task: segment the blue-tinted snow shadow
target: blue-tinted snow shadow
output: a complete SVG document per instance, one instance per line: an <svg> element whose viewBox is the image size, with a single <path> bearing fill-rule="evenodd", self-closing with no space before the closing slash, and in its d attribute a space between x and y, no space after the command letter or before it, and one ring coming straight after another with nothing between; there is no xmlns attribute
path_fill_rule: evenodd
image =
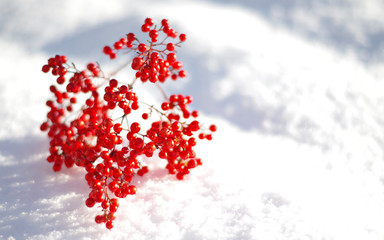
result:
<svg viewBox="0 0 384 240"><path fill-rule="evenodd" d="M130 32L135 32L139 39L141 35L138 34L139 30L138 26L141 26L142 22L142 17L131 15L129 17L115 21L104 22L98 25L89 28L77 29L76 32L56 41L49 43L42 47L42 50L52 55L62 53L60 54L65 54L69 57L83 58L89 61L104 59L110 59L102 53L103 46L112 44Z"/></svg>
<svg viewBox="0 0 384 240"><path fill-rule="evenodd" d="M220 117L229 121L244 130L249 130L256 129L262 132L267 132L271 134L288 134L286 128L289 117L285 105L281 105L274 107L265 106L261 103L257 105L252 96L246 95L241 92L233 91L224 97L217 97L218 86L223 79L228 77L231 66L231 59L236 59L241 62L245 55L234 50L222 55L210 55L207 59L207 53L195 53L192 48L183 53L183 61L187 71L191 73L191 79L185 83L180 91L184 94L193 96L193 100L192 109L196 109L206 114ZM167 83L165 86L174 92L173 83ZM213 70L208 62L214 61L216 66ZM267 129L264 122L269 122L272 127Z"/></svg>
<svg viewBox="0 0 384 240"><path fill-rule="evenodd" d="M243 7L248 10L256 13L275 25L285 28L312 41L321 43L338 51L343 53L354 52L359 59L364 63L376 63L384 61L384 29L376 27L371 20L366 20L359 15L360 8L352 7L356 9L348 10L351 8L350 2L342 0L331 1L327 0L264 0L240 0L236 1L230 0L205 0L216 3ZM352 17L359 25L351 27L345 22L336 17L345 15L344 9L354 14ZM301 19L297 15L298 10L302 12L310 13L310 21L316 21L315 27L308 23L306 18ZM320 7L323 8L322 11L329 9L330 14L325 14L319 15L315 10ZM359 39L358 35L362 35L364 40Z"/></svg>
<svg viewBox="0 0 384 240"><path fill-rule="evenodd" d="M86 184L77 169L65 169L60 173L54 173L52 170L52 165L47 163L45 159L48 149L49 144L47 139L42 136L29 136L19 139L14 139L0 140L0 157L2 160L0 170L0 201L2 208L0 208L1 221L0 230L2 237L11 237L17 239L23 239L27 236L39 235L61 229L70 229L72 224L79 225L68 221L64 218L72 213L71 212L83 207L83 199L86 194ZM78 183L83 180L84 184Z"/></svg>

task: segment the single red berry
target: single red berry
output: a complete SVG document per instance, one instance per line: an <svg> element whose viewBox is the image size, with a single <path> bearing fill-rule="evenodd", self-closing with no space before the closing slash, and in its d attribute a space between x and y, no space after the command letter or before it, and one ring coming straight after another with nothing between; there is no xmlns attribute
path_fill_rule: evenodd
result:
<svg viewBox="0 0 384 240"><path fill-rule="evenodd" d="M58 74L61 76L63 76L67 73L67 69L63 67L60 67L58 70Z"/></svg>
<svg viewBox="0 0 384 240"><path fill-rule="evenodd" d="M215 132L217 130L217 126L213 124L211 125L210 125L209 129L211 130L209 131Z"/></svg>
<svg viewBox="0 0 384 240"><path fill-rule="evenodd" d="M123 85L119 87L119 92L122 94L126 94L128 91L128 86L127 85Z"/></svg>
<svg viewBox="0 0 384 240"><path fill-rule="evenodd" d="M122 49L123 45L123 43L119 41L117 42L115 42L114 47L117 51L118 50Z"/></svg>
<svg viewBox="0 0 384 240"><path fill-rule="evenodd" d="M110 46L106 46L103 48L103 52L108 55L112 53L113 51L111 47Z"/></svg>
<svg viewBox="0 0 384 240"><path fill-rule="evenodd" d="M169 26L168 20L166 19L162 19L161 23L163 27L164 26L165 28L165 26Z"/></svg>
<svg viewBox="0 0 384 240"><path fill-rule="evenodd" d="M140 43L142 44L139 44L137 48L139 50L137 51L144 52L145 52L147 48L147 47L144 43Z"/></svg>
<svg viewBox="0 0 384 240"><path fill-rule="evenodd" d="M149 118L149 114L147 113L143 113L142 116L143 119L146 120Z"/></svg>
<svg viewBox="0 0 384 240"><path fill-rule="evenodd" d="M110 206L110 204L108 200L104 200L101 205L102 208L105 209L109 208ZM117 183L111 182L109 185L113 186L109 188L112 190L117 188L116 187L116 186L113 185Z"/></svg>
<svg viewBox="0 0 384 240"><path fill-rule="evenodd" d="M147 24L143 24L141 28L142 32L148 32L150 30L150 26Z"/></svg>
<svg viewBox="0 0 384 240"><path fill-rule="evenodd" d="M110 58L111 59L115 59L117 56L117 54L113 52L109 54Z"/></svg>
<svg viewBox="0 0 384 240"><path fill-rule="evenodd" d="M63 54L60 58L62 64L66 63L67 61L67 57L64 55Z"/></svg>
<svg viewBox="0 0 384 240"><path fill-rule="evenodd" d="M187 166L189 168L195 168L197 165L197 163L195 159L192 159L188 161Z"/></svg>
<svg viewBox="0 0 384 240"><path fill-rule="evenodd" d="M129 188L129 194L133 195L136 194L137 190L135 186L133 185L131 185L127 188Z"/></svg>
<svg viewBox="0 0 384 240"><path fill-rule="evenodd" d="M85 201L86 206L90 208L94 206L96 202L93 198L87 198L86 203Z"/></svg>
<svg viewBox="0 0 384 240"><path fill-rule="evenodd" d="M139 123L135 122L131 124L130 128L131 132L136 133L138 133L139 132L141 128Z"/></svg>
<svg viewBox="0 0 384 240"><path fill-rule="evenodd" d="M179 180L183 180L184 178L184 174L181 172L180 172L176 174L176 178Z"/></svg>
<svg viewBox="0 0 384 240"><path fill-rule="evenodd" d="M129 33L128 32L127 37L128 42L133 42L136 38L135 34L131 33Z"/></svg>
<svg viewBox="0 0 384 240"><path fill-rule="evenodd" d="M104 217L102 215L97 215L95 218L95 222L98 224L102 224L100 223L104 222Z"/></svg>
<svg viewBox="0 0 384 240"><path fill-rule="evenodd" d="M94 63L90 63L87 65L87 69L92 72L96 70L97 69L97 65Z"/></svg>
<svg viewBox="0 0 384 240"><path fill-rule="evenodd" d="M178 76L182 78L186 77L186 72L184 70L180 70L182 71L179 71Z"/></svg>
<svg viewBox="0 0 384 240"><path fill-rule="evenodd" d="M180 34L179 37L180 41L183 41L181 42L186 41L186 34Z"/></svg>
<svg viewBox="0 0 384 240"><path fill-rule="evenodd" d="M152 26L154 23L153 19L151 18L146 18L145 20L145 24L149 25L147 26Z"/></svg>
<svg viewBox="0 0 384 240"><path fill-rule="evenodd" d="M52 167L55 172L57 172L61 170L62 166L62 165L58 163L54 163L53 167Z"/></svg>
<svg viewBox="0 0 384 240"><path fill-rule="evenodd" d="M118 81L115 79L111 79L109 82L109 86L112 88L114 88L118 86Z"/></svg>
<svg viewBox="0 0 384 240"><path fill-rule="evenodd" d="M121 132L123 128L121 124L120 123L116 123L113 128L116 133L120 133Z"/></svg>
<svg viewBox="0 0 384 240"><path fill-rule="evenodd" d="M42 131L46 131L49 127L48 123L46 122L45 122L41 124L40 129Z"/></svg>
<svg viewBox="0 0 384 240"><path fill-rule="evenodd" d="M139 105L138 101L134 101L131 105L132 110L136 110L139 109Z"/></svg>
<svg viewBox="0 0 384 240"><path fill-rule="evenodd" d="M170 29L167 34L168 34L169 37L175 38L179 35L178 34L175 30L171 29Z"/></svg>
<svg viewBox="0 0 384 240"><path fill-rule="evenodd" d="M172 52L168 54L167 57L167 61L170 63L172 63L176 61L176 54Z"/></svg>
<svg viewBox="0 0 384 240"><path fill-rule="evenodd" d="M159 155L159 158L164 159L166 159L168 155L167 152L162 150L163 151L160 151L158 155Z"/></svg>
<svg viewBox="0 0 384 240"><path fill-rule="evenodd" d="M172 64L172 68L174 69L178 69L177 70L182 68L182 63L178 61L176 61ZM179 73L180 75L180 72Z"/></svg>
<svg viewBox="0 0 384 240"><path fill-rule="evenodd" d="M129 41L125 38L122 38L118 41L121 42L122 45L126 45L128 42Z"/></svg>
<svg viewBox="0 0 384 240"><path fill-rule="evenodd" d="M59 76L56 81L58 84L63 84L65 82L65 78L63 76Z"/></svg>
<svg viewBox="0 0 384 240"><path fill-rule="evenodd" d="M157 52L152 52L150 56L152 60L158 60L160 56L161 55Z"/></svg>
<svg viewBox="0 0 384 240"><path fill-rule="evenodd" d="M135 57L132 61L132 62L131 66L133 70L139 70L142 66L144 64L144 60L143 59L139 57Z"/></svg>
<svg viewBox="0 0 384 240"><path fill-rule="evenodd" d="M115 226L114 225L112 221L107 221L106 223L106 227L107 229L111 229Z"/></svg>
<svg viewBox="0 0 384 240"><path fill-rule="evenodd" d="M49 65L45 65L42 67L42 71L45 73L48 73L50 70L50 66Z"/></svg>
<svg viewBox="0 0 384 240"><path fill-rule="evenodd" d="M156 38L156 40L159 34L157 30L153 29L149 31L149 37L153 39Z"/></svg>
<svg viewBox="0 0 384 240"><path fill-rule="evenodd" d="M195 120L191 122L189 126L189 129L192 131L198 131L200 128L199 122Z"/></svg>
<svg viewBox="0 0 384 240"><path fill-rule="evenodd" d="M107 128L112 128L114 125L114 123L112 119L110 118L106 118L103 123Z"/></svg>
<svg viewBox="0 0 384 240"><path fill-rule="evenodd" d="M170 106L168 102L165 102L161 104L161 106L162 110L166 111L169 110Z"/></svg>
<svg viewBox="0 0 384 240"><path fill-rule="evenodd" d="M169 51L173 51L175 49L175 45L172 43L168 43L166 46L167 50Z"/></svg>

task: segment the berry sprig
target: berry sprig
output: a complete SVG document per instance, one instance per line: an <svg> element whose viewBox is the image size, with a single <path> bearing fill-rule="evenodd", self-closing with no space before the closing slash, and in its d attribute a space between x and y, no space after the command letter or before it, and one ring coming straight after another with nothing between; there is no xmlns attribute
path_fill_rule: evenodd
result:
<svg viewBox="0 0 384 240"><path fill-rule="evenodd" d="M141 32L148 33L149 39L146 43L139 41L133 33L128 33L125 37L114 43L113 47L105 46L102 51L114 60L123 51L133 55L129 65L135 72L134 80L129 84L121 82L114 78L115 72L109 76L105 75L98 64L88 63L85 70L80 70L73 64L69 64L66 56L57 55L49 59L47 64L42 67L43 72L52 74L56 79L56 84L49 87L54 98L45 102L49 109L46 121L41 124L40 129L47 132L50 142L48 162L53 163L53 170L58 173L64 165L68 168L75 166L85 168L85 180L91 189L85 201L87 207L99 206L102 212L95 217L95 223L104 223L108 229L112 228L120 198L135 194L137 190L132 183L133 177L145 175L149 170L142 160L150 158L156 153L160 159L166 160L166 168L169 174L174 174L180 181L194 168L202 164L201 159L197 157L194 149L199 139L212 140L212 132L216 132L216 125L211 125L207 128L197 120L199 112L189 110L189 106L192 102L192 97L179 94L168 96L161 90L165 98L159 107L142 101L135 92L134 85L137 80L158 84L163 82L168 78L175 80L186 76L181 62L177 60L175 49L186 40L186 34L179 34L170 27L166 19L161 20L161 26L157 28L152 19L147 18L141 28ZM139 109L143 112L139 119L146 121L155 118L148 129L144 129L145 124L130 116ZM159 42L160 35L164 38Z"/></svg>
<svg viewBox="0 0 384 240"><path fill-rule="evenodd" d="M169 26L168 20L164 19L161 21L161 25L157 30L152 19L151 18L147 18L141 28L142 32L147 32L150 39L147 44L138 40L134 33L128 33L126 38L122 38L114 43L113 48L109 46L104 47L103 52L112 59L116 59L118 51L125 50L134 50L138 54L133 58L131 66L136 72L136 78L144 82L148 80L154 83L158 81L163 82L169 77L175 80L179 77L186 77L186 72L182 68L182 62L178 61L175 50L182 42L186 41L186 34L179 34ZM161 42L157 42L160 32L164 33L165 37ZM170 38L175 39L178 37L179 41L175 43L169 42L165 42Z"/></svg>

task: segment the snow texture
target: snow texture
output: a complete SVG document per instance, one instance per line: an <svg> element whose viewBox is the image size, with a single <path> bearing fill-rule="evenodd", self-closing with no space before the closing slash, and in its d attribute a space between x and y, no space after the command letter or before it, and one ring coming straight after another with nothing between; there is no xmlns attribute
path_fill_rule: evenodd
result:
<svg viewBox="0 0 384 240"><path fill-rule="evenodd" d="M354 239L375 240L384 239L384 70L384 3L380 0L259 0L242 0L156 1L152 0L130 1L119 0L97 1L1 0L0 5L0 122L0 239L198 239L323 240ZM203 123L217 123L218 131L212 142L201 142L197 150L204 163L203 167L197 168L181 182L166 173L163 162L156 158L147 161L152 171L135 182L138 193L121 201L114 230L110 231L94 223L95 209L88 209L84 203L88 190L82 169L68 169L55 174L45 159L48 152L48 138L38 129L47 112L45 101L49 96L48 88L53 79L41 72L41 67L51 55L64 54L79 65L96 60L108 67L112 66L100 50L104 45L112 43L129 32L138 32L140 23L148 16L158 21L167 17L176 30L188 34L188 40L178 54L189 74L187 79L165 85L167 92L189 94L194 97L193 108L201 111Z"/></svg>

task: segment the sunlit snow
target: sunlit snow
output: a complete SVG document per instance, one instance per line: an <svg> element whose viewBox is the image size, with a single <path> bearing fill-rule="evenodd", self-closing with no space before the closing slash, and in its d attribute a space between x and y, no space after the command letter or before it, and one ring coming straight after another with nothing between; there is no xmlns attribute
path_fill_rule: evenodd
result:
<svg viewBox="0 0 384 240"><path fill-rule="evenodd" d="M339 239L374 240L384 239L384 70L384 4L381 0L289 1L278 0L264 1L231 0L167 1L144 0L140 1L95 1L1 0L0 5L0 123L0 239L255 239L266 240L283 239L334 240ZM165 84L165 89L171 93L191 94L194 99L193 108L200 110L202 122L217 124L218 130L211 142L200 142L197 151L204 164L181 181L167 174L162 159L149 159L150 172L135 182L139 192L121 201L114 227L111 231L93 222L98 209L88 209L84 203L88 190L82 169L67 169L55 174L46 160L49 145L47 137L38 130L46 115L45 101L49 96L48 86L55 80L41 72L41 67L51 55L62 54L80 65L96 60L110 70L114 67L101 52L102 46L112 43L129 32L137 32L145 17L153 17L157 22L166 17L176 30L187 33L188 40L178 52L189 78ZM142 95L156 100L156 94L142 88ZM128 71L120 77L131 79Z"/></svg>

